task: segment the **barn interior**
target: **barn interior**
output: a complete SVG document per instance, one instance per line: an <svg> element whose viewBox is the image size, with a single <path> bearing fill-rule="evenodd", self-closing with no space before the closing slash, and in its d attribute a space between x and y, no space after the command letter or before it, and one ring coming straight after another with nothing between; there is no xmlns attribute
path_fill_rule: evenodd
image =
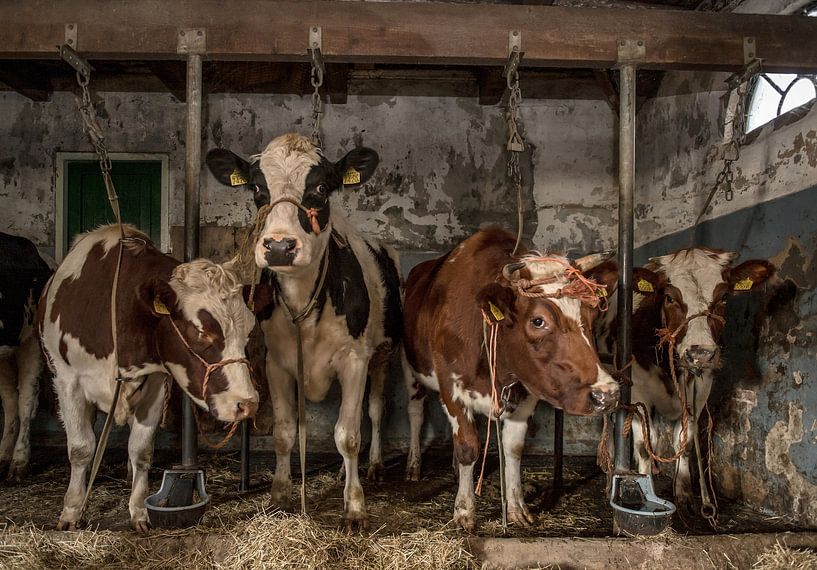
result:
<svg viewBox="0 0 817 570"><path fill-rule="evenodd" d="M535 249L581 254L632 247L633 266L693 243L772 261L778 275L762 289L729 300L724 360L709 402L714 422L710 466L721 513L714 528L701 518L673 519L668 549L699 536L755 534L755 545L720 551L709 543L713 558L692 567L747 567L776 542L817 547L817 317L815 313L817 224L817 3L805 0L517 0L429 2L251 1L232 3L152 0L113 7L94 0L59 2L36 1L0 6L0 231L26 237L59 264L76 234L111 220L94 152L77 107L77 74L56 49L67 43L94 66L89 84L127 219L141 227L162 250L182 260L189 240L188 121L198 115L202 152L223 147L249 158L282 132L311 133L313 116L309 26L320 26L325 69L321 131L326 156L334 161L361 144L377 150L381 165L365 187L333 196L334 215L348 216L354 226L399 250L404 275L421 260L437 257L480 228L495 224L517 231L517 198L508 170L508 85L502 71L513 58L513 31L520 32L519 67L523 240ZM487 487L477 504L479 529L464 546L477 558L460 559L451 566L582 565L569 548L556 555L554 542L532 546L529 539L614 536L605 477L595 462L602 420L560 415L542 402L529 427L522 483L538 522L528 529L502 529L495 445L489 449ZM406 390L396 361L386 391L384 438L386 481L364 483L376 532L391 537L424 529L443 529L448 541L463 539L449 525L457 480L451 469L451 427L435 396L428 399L422 437L425 472L421 483L403 482L409 431ZM239 436L219 451L198 445L214 503L196 532L224 533L222 518L247 519L264 510L274 464L271 408L263 375L264 343L257 334L250 348L263 399L250 436L249 490L240 491ZM48 374L41 381L40 408L32 429L32 476L19 483L0 483L0 541L13 545L17 528L51 529L58 516L69 466ZM198 254L220 262L232 258L256 216L251 196L226 189L211 176L199 157ZM333 431L340 393L335 387L324 402L308 405L310 507L319 526L336 527L343 501ZM126 428L114 428L89 516L97 528L127 535ZM178 462L181 439L180 394L176 394L158 442L150 489L158 488L162 470ZM632 119L635 161L621 161L628 147L620 127ZM613 550L586 564L594 568L625 563ZM657 476L659 495L671 499L671 471ZM205 419L202 429L218 439L225 431ZM631 558L646 563L664 555L645 550ZM563 486L553 489L559 476L564 451ZM512 556L501 544L517 539Z"/></svg>

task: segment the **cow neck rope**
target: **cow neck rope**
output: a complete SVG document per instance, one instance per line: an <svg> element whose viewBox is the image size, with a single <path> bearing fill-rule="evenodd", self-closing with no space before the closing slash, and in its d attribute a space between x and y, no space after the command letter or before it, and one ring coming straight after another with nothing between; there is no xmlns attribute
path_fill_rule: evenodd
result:
<svg viewBox="0 0 817 570"><path fill-rule="evenodd" d="M97 155L107 197L119 230L118 251L111 292L111 325L114 391L113 400L94 453L88 483L79 514L80 520L85 511L109 436L121 390L121 379L119 375L117 322L117 310L118 286L123 254L123 247L126 237L121 217L118 196L110 174L112 165L108 153L103 132L98 122L88 87L90 79L90 72L86 75L77 72L76 77L81 90L81 97L79 101L79 110L83 120L83 129L89 137Z"/></svg>
<svg viewBox="0 0 817 570"><path fill-rule="evenodd" d="M191 347L170 315L166 315L178 337L187 349L205 368L205 373L202 385L202 399L207 405L208 387L209 379L213 372L228 365L238 363L242 363L246 365L252 379L252 367L250 361L246 358L239 358L223 359L215 363L209 363ZM238 421L230 422L230 428L228 432L221 441L214 443L201 431L199 414L195 404L191 409L193 410L198 430L210 446L216 449L222 448L231 440L235 433L240 422Z"/></svg>
<svg viewBox="0 0 817 570"><path fill-rule="evenodd" d="M282 292L280 298L295 329L296 335L296 360L298 403L299 458L301 475L301 486L300 493L302 514L306 514L306 438L305 383L303 363L303 349L301 329L301 324L311 313L316 305L318 297L323 287L329 264L329 250L328 245L325 249L319 278L313 291L310 299L302 310L296 314L288 304Z"/></svg>
<svg viewBox="0 0 817 570"><path fill-rule="evenodd" d="M504 450L503 446L500 416L504 413L507 403L505 396L506 389L514 384L502 388L502 405L500 405L500 398L497 388L497 381L496 366L499 325L491 321L483 311L483 343L488 361L491 390L492 411L489 415L485 442L480 473L475 491L476 495L481 496L482 486L484 479L484 474L491 432L491 415L496 425L497 439L497 448L499 460L501 504L503 532L507 531L507 501L504 465Z"/></svg>

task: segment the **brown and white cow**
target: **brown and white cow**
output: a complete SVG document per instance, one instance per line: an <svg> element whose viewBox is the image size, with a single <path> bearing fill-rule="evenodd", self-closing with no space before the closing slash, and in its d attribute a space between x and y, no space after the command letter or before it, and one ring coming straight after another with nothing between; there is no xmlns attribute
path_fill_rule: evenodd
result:
<svg viewBox="0 0 817 570"><path fill-rule="evenodd" d="M57 529L77 529L89 465L95 449L94 419L98 410L109 413L114 395L114 375L125 379L115 414L117 424L130 424L128 451L133 477L129 508L132 526L141 532L150 527L144 502L148 489L148 476L156 429L161 419L167 374L171 375L193 402L221 421L232 422L253 416L259 404L248 365L239 361L213 369L205 386L206 364L224 363L227 359L244 359L247 341L255 321L243 298L243 288L229 264L219 265L203 259L182 264L157 250L144 234L127 225L117 299L118 371L115 367L111 329L111 292L120 236L118 226L108 226L80 235L43 292L36 317L44 351L55 375L54 382L59 401L60 416L66 430L71 477ZM268 289L262 285L253 298L258 311L273 298Z"/></svg>
<svg viewBox="0 0 817 570"><path fill-rule="evenodd" d="M24 238L0 232L0 398L2 402L4 418L2 436L0 443L0 479L19 481L27 472L30 453L30 424L36 412L40 373L43 367L43 360L34 324L37 301L51 273L51 269L32 242Z"/></svg>
<svg viewBox="0 0 817 570"><path fill-rule="evenodd" d="M722 358L721 337L725 322L727 300L733 294L754 290L766 282L774 273L775 267L766 260L750 260L732 268L736 253L704 248L690 248L650 259L648 265L633 269L633 313L632 322L633 356L631 401L644 403L651 414L655 410L665 419L674 422L673 438L674 450L679 449L681 430L681 403L671 378L668 345L659 343L659 328L677 332L675 338L676 375L680 386L686 386L687 406L690 414L687 452L677 461L674 493L679 506L689 510L693 496L689 468L689 453L698 424L697 420L710 394L715 370L720 367ZM611 308L597 323L597 341L600 352L614 353L617 306L616 295L611 295ZM652 462L645 450L643 426L637 417L633 420L633 438L639 473L651 473ZM593 275L618 274L615 262L608 262L596 268Z"/></svg>
<svg viewBox="0 0 817 570"><path fill-rule="evenodd" d="M256 266L264 270L262 279L275 285L281 304L259 316L267 347L267 374L273 408L276 465L272 488L272 501L287 506L291 498L290 458L296 435L295 393L297 368L296 330L285 304L291 308L294 317L314 301L314 308L299 325L303 344L305 397L312 402L323 401L336 377L342 390L340 410L334 431L335 444L345 463L344 517L347 527L368 525L365 501L358 473L358 456L361 444L360 427L367 372L371 378L369 401L372 436L369 460L369 477L382 477L383 468L380 439L380 426L383 407L383 385L387 376L390 358L399 345L402 333L399 262L395 251L359 233L343 216L331 213L330 195L344 188L354 188L368 181L380 161L375 150L363 147L352 149L337 162L332 162L303 135L289 134L274 138L262 153L246 161L226 149L214 149L207 154L207 164L216 179L224 184L251 191L262 218L253 252Z"/></svg>
<svg viewBox="0 0 817 570"><path fill-rule="evenodd" d="M559 296L576 280L567 276L568 261L562 257L520 253L519 257L511 256L516 237L501 229L488 229L471 236L443 257L417 265L408 275L404 310L405 352L414 380L409 384L411 441L407 479L418 479L420 464L419 436L426 387L437 390L453 429L455 457L459 467L459 487L454 508L454 520L469 531L475 527L473 472L480 448L474 412L489 416L492 407L490 374L483 344L484 317L499 325L496 358L496 391L508 393L507 407L501 415L505 460L509 521L525 526L534 521L523 498L520 468L528 419L541 399L574 415L598 415L617 405L619 386L601 366L592 341L592 322L597 309L573 296ZM547 283L533 285L527 292L551 297L524 296L516 286L520 278ZM575 264L585 270L600 256L588 256Z"/></svg>

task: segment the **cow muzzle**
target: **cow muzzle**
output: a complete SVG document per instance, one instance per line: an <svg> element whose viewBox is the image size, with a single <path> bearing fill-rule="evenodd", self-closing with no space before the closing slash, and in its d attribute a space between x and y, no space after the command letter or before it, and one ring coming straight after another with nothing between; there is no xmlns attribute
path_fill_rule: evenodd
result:
<svg viewBox="0 0 817 570"><path fill-rule="evenodd" d="M619 403L620 389L616 382L602 388L595 388L591 389L589 396L591 412L595 414L601 414L610 411L616 407Z"/></svg>
<svg viewBox="0 0 817 570"><path fill-rule="evenodd" d="M235 422L254 417L258 409L258 399L245 399L237 402L235 406Z"/></svg>
<svg viewBox="0 0 817 570"><path fill-rule="evenodd" d="M299 240L295 238L285 237L279 240L268 238L263 240L264 259L269 267L280 266L288 266L292 265L301 248Z"/></svg>
<svg viewBox="0 0 817 570"><path fill-rule="evenodd" d="M682 353L681 358L682 363L685 367L693 369L702 369L711 368L717 363L719 350L717 346L712 346L692 345Z"/></svg>

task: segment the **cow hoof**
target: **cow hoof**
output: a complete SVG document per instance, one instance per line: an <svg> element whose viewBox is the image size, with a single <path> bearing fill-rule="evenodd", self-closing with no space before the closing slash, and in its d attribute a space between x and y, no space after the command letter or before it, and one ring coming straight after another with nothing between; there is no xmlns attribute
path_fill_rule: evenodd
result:
<svg viewBox="0 0 817 570"><path fill-rule="evenodd" d="M28 463L18 462L12 462L6 478L8 482L18 483L22 482L28 475L30 471Z"/></svg>
<svg viewBox="0 0 817 570"><path fill-rule="evenodd" d="M470 533L474 531L476 527L475 513L471 511L465 510L456 510L454 516L454 521L461 527L466 531Z"/></svg>
<svg viewBox="0 0 817 570"><path fill-rule="evenodd" d="M56 530L61 531L75 531L80 530L81 526L80 521L67 521L60 519L56 526Z"/></svg>
<svg viewBox="0 0 817 570"><path fill-rule="evenodd" d="M352 512L346 511L343 516L343 524L346 532L363 531L368 529L369 523L367 512Z"/></svg>
<svg viewBox="0 0 817 570"><path fill-rule="evenodd" d="M144 519L138 520L132 520L131 523L132 526L135 531L141 534L146 534L152 528L150 522Z"/></svg>
<svg viewBox="0 0 817 570"><path fill-rule="evenodd" d="M516 510L509 510L507 514L508 521L511 523L524 528L531 526L535 521L535 519L526 508Z"/></svg>
<svg viewBox="0 0 817 570"><path fill-rule="evenodd" d="M368 469L367 478L368 480L381 482L384 480L385 468L384 464L381 462L377 462L379 463L370 464Z"/></svg>
<svg viewBox="0 0 817 570"><path fill-rule="evenodd" d="M289 481L282 482L278 481L273 481L270 494L270 500L272 504L285 511L290 509L292 505L292 483Z"/></svg>
<svg viewBox="0 0 817 570"><path fill-rule="evenodd" d="M420 480L420 464L410 465L407 468L405 478L406 481L416 482Z"/></svg>

